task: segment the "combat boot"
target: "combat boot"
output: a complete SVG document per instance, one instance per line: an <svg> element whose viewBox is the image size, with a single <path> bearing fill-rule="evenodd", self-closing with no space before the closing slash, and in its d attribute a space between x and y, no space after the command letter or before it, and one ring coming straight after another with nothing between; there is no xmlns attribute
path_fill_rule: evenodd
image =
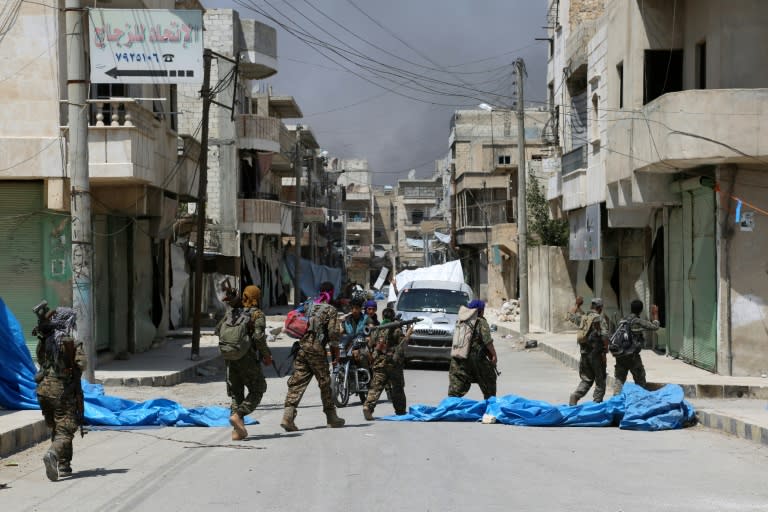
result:
<svg viewBox="0 0 768 512"><path fill-rule="evenodd" d="M369 421L374 421L374 417L372 411L367 407L363 407L362 410L363 410L363 414L366 420Z"/></svg>
<svg viewBox="0 0 768 512"><path fill-rule="evenodd" d="M237 441L245 439L248 435L242 416L236 412L231 415L229 419L230 424L233 425L232 440Z"/></svg>
<svg viewBox="0 0 768 512"><path fill-rule="evenodd" d="M50 450L44 455L43 459L46 475L50 481L57 481L59 476L58 463L58 458L55 452Z"/></svg>
<svg viewBox="0 0 768 512"><path fill-rule="evenodd" d="M294 422L297 413L295 407L291 406L286 406L284 412L283 418L281 422L281 426L285 431L290 432L298 431L298 428Z"/></svg>
<svg viewBox="0 0 768 512"><path fill-rule="evenodd" d="M574 406L577 404L579 397L574 393L573 392L570 396L569 401L569 406Z"/></svg>
<svg viewBox="0 0 768 512"><path fill-rule="evenodd" d="M334 408L325 411L326 416L327 420L327 427L332 428L337 428L345 426L345 421L343 418L339 418L336 413L336 409Z"/></svg>
<svg viewBox="0 0 768 512"><path fill-rule="evenodd" d="M59 462L58 467L59 476L71 476L73 471L69 462Z"/></svg>

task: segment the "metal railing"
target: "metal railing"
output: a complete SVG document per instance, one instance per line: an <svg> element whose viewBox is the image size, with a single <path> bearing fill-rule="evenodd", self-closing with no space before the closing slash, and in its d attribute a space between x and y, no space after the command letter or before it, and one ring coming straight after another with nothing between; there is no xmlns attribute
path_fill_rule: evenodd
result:
<svg viewBox="0 0 768 512"><path fill-rule="evenodd" d="M584 145L564 154L561 159L561 171L562 175L566 175L574 171L581 169L585 169L587 166L587 146Z"/></svg>

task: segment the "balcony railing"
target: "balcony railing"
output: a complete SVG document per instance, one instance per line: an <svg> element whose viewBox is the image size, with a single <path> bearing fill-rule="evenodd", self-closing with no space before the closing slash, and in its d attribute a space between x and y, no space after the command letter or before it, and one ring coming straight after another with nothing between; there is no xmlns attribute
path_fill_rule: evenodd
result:
<svg viewBox="0 0 768 512"><path fill-rule="evenodd" d="M277 201L262 199L238 199L238 229L245 233L273 234L278 235L281 233L281 203Z"/></svg>
<svg viewBox="0 0 768 512"><path fill-rule="evenodd" d="M580 169L586 169L587 165L587 146L585 145L577 148L567 153L563 154L561 167L563 176Z"/></svg>
<svg viewBox="0 0 768 512"><path fill-rule="evenodd" d="M277 118L247 114L235 115L236 133L237 141L239 149L247 149L265 151L277 153L281 151L281 132L282 122Z"/></svg>
<svg viewBox="0 0 768 512"><path fill-rule="evenodd" d="M133 98L110 98L90 101L91 107L88 132L89 172L92 179L109 179L134 181L153 185L163 189L179 193L190 185L184 174L186 167L177 168L178 158L178 136L159 115L144 107Z"/></svg>
<svg viewBox="0 0 768 512"><path fill-rule="evenodd" d="M497 224L514 223L516 219L516 201L512 200L507 200L498 204L488 205L484 207L472 206L458 212L457 227L460 229L474 227L490 227Z"/></svg>

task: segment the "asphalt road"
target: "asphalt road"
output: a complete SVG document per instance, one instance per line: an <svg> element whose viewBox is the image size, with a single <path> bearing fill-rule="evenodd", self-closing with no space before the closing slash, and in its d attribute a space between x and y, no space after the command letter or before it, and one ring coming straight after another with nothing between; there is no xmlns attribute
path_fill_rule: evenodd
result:
<svg viewBox="0 0 768 512"><path fill-rule="evenodd" d="M41 457L47 446L40 445L0 462L1 510L151 511L245 510L290 511L456 511L460 510L623 511L744 511L768 509L768 487L764 484L768 449L699 427L678 431L650 433L621 431L615 428L530 428L460 423L429 423L365 422L356 397L338 413L348 421L345 429L326 429L316 384L310 384L296 421L301 431L289 434L279 428L286 378L279 379L269 370L269 389L260 409L252 415L262 423L249 428L250 437L244 442L230 442L230 429L183 428L95 431L75 440L74 476L52 483L45 478ZM497 340L501 370L499 391L562 404L576 384L576 374L540 351L517 351L510 340ZM140 400L161 395L189 406L227 404L221 369L210 368L212 374L200 383L189 383L170 388L110 388L106 392ZM406 370L408 402L435 404L446 395L448 371L441 365L423 365ZM392 414L391 403L380 402L375 415ZM276 352L279 361L287 353L288 342L283 340ZM482 398L475 386L468 397Z"/></svg>

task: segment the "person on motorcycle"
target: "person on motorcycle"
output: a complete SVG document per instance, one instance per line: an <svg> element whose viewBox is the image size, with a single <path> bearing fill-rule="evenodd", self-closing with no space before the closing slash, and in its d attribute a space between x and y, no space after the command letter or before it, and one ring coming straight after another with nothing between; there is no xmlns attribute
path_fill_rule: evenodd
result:
<svg viewBox="0 0 768 512"><path fill-rule="evenodd" d="M364 329L366 325L372 325L371 321L367 315L363 313L363 298L356 297L351 300L351 311L347 316L343 323L343 329L344 333L342 337L341 346L342 352L347 344L352 341L355 337L364 335Z"/></svg>
<svg viewBox="0 0 768 512"><path fill-rule="evenodd" d="M364 305L365 313L371 321L373 325L377 326L381 324L380 323L377 317L377 302L372 299L368 299Z"/></svg>
<svg viewBox="0 0 768 512"><path fill-rule="evenodd" d="M396 414L401 415L406 414L406 396L404 390L404 349L413 328L412 325L404 338L401 327L389 329L380 329L373 332L369 343L374 355L372 383L363 407L363 413L366 420L372 421L374 408L383 390L389 386L388 392ZM391 308L384 308L382 315L382 327L395 320L395 311Z"/></svg>

